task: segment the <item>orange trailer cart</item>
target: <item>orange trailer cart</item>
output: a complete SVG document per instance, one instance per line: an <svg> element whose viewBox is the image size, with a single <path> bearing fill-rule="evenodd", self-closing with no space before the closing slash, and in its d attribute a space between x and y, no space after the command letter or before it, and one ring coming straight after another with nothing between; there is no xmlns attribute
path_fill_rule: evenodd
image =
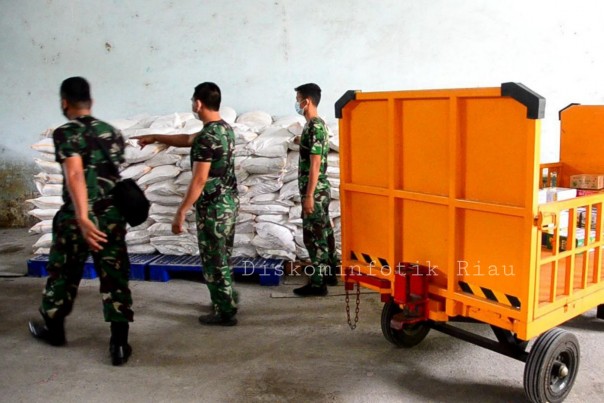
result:
<svg viewBox="0 0 604 403"><path fill-rule="evenodd" d="M604 287L602 219L603 193L539 204L540 187L550 184L553 176L559 181L558 186L568 186L569 176L578 173L604 173L604 159L597 153L604 148L604 108L574 105L561 112L561 163L540 166L540 119L544 116L545 99L519 83L506 83L494 88L376 92L347 91L336 103L340 142L340 189L342 224L342 265L347 292L362 286L380 293L383 305L381 325L385 339L398 346L411 347L422 341L431 328L525 362L524 387L528 399L535 402L557 402L565 399L573 385L579 366L579 342L573 334L555 327L599 305L598 318L604 318ZM482 322L491 325L496 339L486 338L451 325L458 320ZM537 338L528 352L528 340Z"/></svg>

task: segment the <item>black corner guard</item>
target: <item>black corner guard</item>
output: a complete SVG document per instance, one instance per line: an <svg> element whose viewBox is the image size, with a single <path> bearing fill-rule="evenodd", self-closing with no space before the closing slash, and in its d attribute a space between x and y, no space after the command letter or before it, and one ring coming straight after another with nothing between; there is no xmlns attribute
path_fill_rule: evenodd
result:
<svg viewBox="0 0 604 403"><path fill-rule="evenodd" d="M511 97L527 107L527 119L543 119L545 112L545 98L534 92L527 87L520 83L509 82L501 84L501 95Z"/></svg>
<svg viewBox="0 0 604 403"><path fill-rule="evenodd" d="M570 104L563 108L559 111L558 116L559 120L561 120L561 116L564 111L574 106L580 105L580 103L570 103Z"/></svg>
<svg viewBox="0 0 604 403"><path fill-rule="evenodd" d="M356 93L359 91L352 90L348 90L336 101L335 106L335 114L336 118L341 119L342 117L342 110L345 106L345 105L351 101L356 99Z"/></svg>

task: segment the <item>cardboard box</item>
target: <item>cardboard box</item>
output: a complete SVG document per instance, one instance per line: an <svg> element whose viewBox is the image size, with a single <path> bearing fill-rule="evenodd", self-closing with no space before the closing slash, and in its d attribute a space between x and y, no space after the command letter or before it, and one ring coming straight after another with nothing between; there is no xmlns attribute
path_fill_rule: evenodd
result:
<svg viewBox="0 0 604 403"><path fill-rule="evenodd" d="M584 196L592 195L594 194L603 193L604 191L604 189L594 190L596 189L577 189L577 197Z"/></svg>
<svg viewBox="0 0 604 403"><path fill-rule="evenodd" d="M550 250L554 249L553 248L553 237L554 237L552 233L544 232L542 235L542 246ZM575 247L580 247L585 245L585 230L582 228L576 228ZM559 251L565 251L567 247L567 229L559 229ZM590 231L589 241L590 243L595 241L595 230Z"/></svg>
<svg viewBox="0 0 604 403"><path fill-rule="evenodd" d="M604 174L583 174L579 175L572 175L570 178L570 185L572 188L583 189L593 189L595 190L604 188Z"/></svg>

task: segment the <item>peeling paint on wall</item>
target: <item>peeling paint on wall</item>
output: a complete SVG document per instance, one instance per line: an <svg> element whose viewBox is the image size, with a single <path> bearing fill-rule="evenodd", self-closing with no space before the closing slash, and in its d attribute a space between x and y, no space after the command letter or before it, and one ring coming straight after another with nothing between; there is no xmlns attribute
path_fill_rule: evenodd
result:
<svg viewBox="0 0 604 403"><path fill-rule="evenodd" d="M32 205L24 201L38 196L33 180L33 176L39 171L35 164L12 161L0 161L0 228L13 227L29 227L35 224L37 220L26 213L34 208Z"/></svg>

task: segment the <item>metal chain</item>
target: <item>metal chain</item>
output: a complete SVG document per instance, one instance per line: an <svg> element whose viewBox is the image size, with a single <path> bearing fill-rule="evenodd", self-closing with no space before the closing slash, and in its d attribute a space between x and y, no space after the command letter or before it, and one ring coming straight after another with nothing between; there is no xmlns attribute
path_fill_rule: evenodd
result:
<svg viewBox="0 0 604 403"><path fill-rule="evenodd" d="M349 326L351 330L355 330L359 319L360 301L360 287L359 283L356 283L357 290L356 293L356 299L355 316L354 321L351 320L350 311L349 291L345 287L345 297L346 307L347 321Z"/></svg>

